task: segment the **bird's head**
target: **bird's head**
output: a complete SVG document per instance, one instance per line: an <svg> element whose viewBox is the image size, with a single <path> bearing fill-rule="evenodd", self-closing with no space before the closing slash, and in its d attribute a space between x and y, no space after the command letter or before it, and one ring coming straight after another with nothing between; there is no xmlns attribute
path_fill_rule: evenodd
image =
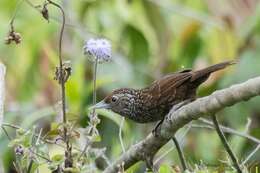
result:
<svg viewBox="0 0 260 173"><path fill-rule="evenodd" d="M101 101L92 107L92 108L97 109L103 109L101 108L107 109L111 109L112 111L117 113L123 116L131 116L131 113L134 105L135 95L135 90L126 88L122 88L124 89L119 89L115 90Z"/></svg>

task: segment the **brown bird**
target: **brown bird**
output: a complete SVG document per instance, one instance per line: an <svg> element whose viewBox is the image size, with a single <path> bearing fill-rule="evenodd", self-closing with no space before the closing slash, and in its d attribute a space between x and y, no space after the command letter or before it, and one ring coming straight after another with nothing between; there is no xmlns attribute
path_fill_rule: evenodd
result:
<svg viewBox="0 0 260 173"><path fill-rule="evenodd" d="M93 108L98 109L103 108L110 109L124 117L128 118L136 122L141 123L155 122L156 121L163 120L172 107L177 104L187 100L194 100L196 97L196 91L200 84L207 80L211 73L215 72L235 63L234 61L229 61L216 64L200 70L194 71L188 69L167 75L160 79L155 81L149 86L145 88L141 89L123 88L115 90L100 102L93 106Z"/></svg>

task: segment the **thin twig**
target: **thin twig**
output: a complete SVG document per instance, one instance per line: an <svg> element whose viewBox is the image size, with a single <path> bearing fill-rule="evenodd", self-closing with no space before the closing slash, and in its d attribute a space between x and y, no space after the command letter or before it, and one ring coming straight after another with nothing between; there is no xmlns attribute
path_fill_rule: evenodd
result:
<svg viewBox="0 0 260 173"><path fill-rule="evenodd" d="M61 56L62 52L62 43L63 35L65 24L65 14L61 6L51 1L52 0L47 0L49 3L55 6L60 10L62 14L62 18L63 20L60 32L59 41L59 48L58 52L59 58L59 66L61 67L59 67L61 78L61 83L62 99L62 108L63 122L66 123L67 123L66 114L65 93L65 84L63 80L64 79L63 76L64 75L63 72L63 65L62 54Z"/></svg>
<svg viewBox="0 0 260 173"><path fill-rule="evenodd" d="M16 18L19 7L20 7L24 0L19 0L21 1L17 3L19 4L17 4L13 15L10 22L11 30L14 30L13 25L15 18Z"/></svg>
<svg viewBox="0 0 260 173"><path fill-rule="evenodd" d="M36 129L34 125L33 130L31 142L31 147L32 145L31 149L28 150L33 151L34 151L35 143L35 135ZM32 168L33 162L34 162L33 158L30 158L29 167L28 165L27 173L30 173Z"/></svg>
<svg viewBox="0 0 260 173"><path fill-rule="evenodd" d="M102 156L105 161L109 167L111 164L111 163L107 156L104 154Z"/></svg>
<svg viewBox="0 0 260 173"><path fill-rule="evenodd" d="M34 162L33 159L31 159L27 170L27 173L30 173L32 168L33 162Z"/></svg>
<svg viewBox="0 0 260 173"><path fill-rule="evenodd" d="M174 149L176 148L174 144L173 146L164 153L159 157L155 160L154 164L158 163L159 161L167 155ZM184 138L187 134L191 128L191 124L190 123L184 132L179 139L180 139L180 145L182 145Z"/></svg>
<svg viewBox="0 0 260 173"><path fill-rule="evenodd" d="M42 128L41 127L39 134L37 138L36 143L35 145L39 145L39 140L40 142L42 132Z"/></svg>
<svg viewBox="0 0 260 173"><path fill-rule="evenodd" d="M62 106L62 110L64 129L64 140L66 145L65 158L65 168L70 167L72 167L73 160L72 159L71 146L68 134L67 126L66 107L66 102L65 87L64 74L63 69L62 50L62 42L65 24L65 13L62 7L58 4L50 0L46 0L49 1L47 2L55 6L61 11L62 15L62 22L59 39L59 48L58 52L59 56L59 64L60 82L61 88Z"/></svg>
<svg viewBox="0 0 260 173"><path fill-rule="evenodd" d="M213 114L212 117L213 122L215 126L217 132L223 144L231 159L238 173L242 173L242 171L239 165L238 160L230 147L223 133L220 128L215 114Z"/></svg>
<svg viewBox="0 0 260 173"><path fill-rule="evenodd" d="M257 144L260 144L260 140L252 136L242 133L230 128L225 127L221 127L220 125L221 130L225 133L227 133L239 136L247 139ZM206 125L196 124L192 124L191 127L193 128L197 128L208 129L215 130L215 128L211 125Z"/></svg>
<svg viewBox="0 0 260 173"><path fill-rule="evenodd" d="M242 133L235 130L229 127L226 127L222 125L220 125L221 130L226 133L228 133L242 137L247 139L257 144L257 146L247 157L243 162L242 165L245 165L248 161L260 148L260 140L256 138L245 133ZM204 128L211 129L216 129L213 127L213 123L205 119L201 119L203 118L199 119L202 123L203 122L207 124L208 125L192 124L191 127L194 128L199 128L206 129Z"/></svg>
<svg viewBox="0 0 260 173"><path fill-rule="evenodd" d="M260 148L260 144L258 144L256 148L252 151L242 163L242 165L245 165L250 159Z"/></svg>
<svg viewBox="0 0 260 173"><path fill-rule="evenodd" d="M125 149L124 144L122 137L122 129L124 124L125 118L126 117L122 117L121 119L119 131L119 138L121 146L123 153L125 153Z"/></svg>
<svg viewBox="0 0 260 173"><path fill-rule="evenodd" d="M13 162L13 165L15 169L18 173L22 173L22 170L21 172L19 165L18 167L17 163Z"/></svg>
<svg viewBox="0 0 260 173"><path fill-rule="evenodd" d="M34 150L29 149L31 153L32 153L45 160L50 163L53 161L48 158L39 154L38 153L33 151Z"/></svg>
<svg viewBox="0 0 260 173"><path fill-rule="evenodd" d="M87 140L83 150L81 152L78 158L78 160L80 160L82 156L86 153L87 150L89 145L88 142Z"/></svg>
<svg viewBox="0 0 260 173"><path fill-rule="evenodd" d="M11 141L12 139L9 135L4 126L2 125L1 127L8 139Z"/></svg>
<svg viewBox="0 0 260 173"><path fill-rule="evenodd" d="M23 129L19 126L8 123L2 123L2 126L5 126L10 127L16 129Z"/></svg>
<svg viewBox="0 0 260 173"><path fill-rule="evenodd" d="M61 144L58 144L54 141L46 139L42 137L40 137L40 140L46 143L53 144L63 148L65 148L65 146ZM21 127L17 125L15 125L8 123L3 123L2 126L4 126L16 129L22 129L27 132L30 130L23 129L22 127ZM73 149L77 150L77 151L81 152L83 151L78 148L79 147L74 146ZM35 134L35 137L39 137L40 134Z"/></svg>
<svg viewBox="0 0 260 173"><path fill-rule="evenodd" d="M258 139L252 136L242 132L240 132L229 127L228 127L221 125L220 126L221 130L225 131L224 132L232 134L246 138L258 144L260 144L260 139ZM204 123L210 125L208 126L198 125L192 124L192 127L198 126L202 126L203 128L216 129L212 127L215 125L210 121L204 118L201 118L197 121L200 121Z"/></svg>
<svg viewBox="0 0 260 173"><path fill-rule="evenodd" d="M97 72L98 60L96 57L95 59L93 73L93 105L97 104L96 103L96 84ZM79 156L78 159L79 161L80 159L86 152L88 148L89 144L89 143L87 140L83 150ZM94 108L90 118L92 119L96 116L96 112L95 108ZM93 123L92 128L95 128L95 126ZM92 122L91 119L90 122Z"/></svg>
<svg viewBox="0 0 260 173"><path fill-rule="evenodd" d="M176 147L180 160L182 165L183 171L187 170L187 164L185 159L184 154L180 146L176 137L174 136L172 139Z"/></svg>

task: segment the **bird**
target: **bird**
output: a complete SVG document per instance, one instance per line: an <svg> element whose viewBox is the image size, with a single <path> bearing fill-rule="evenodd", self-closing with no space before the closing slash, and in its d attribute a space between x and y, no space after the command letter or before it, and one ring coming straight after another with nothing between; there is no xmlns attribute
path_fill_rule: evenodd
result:
<svg viewBox="0 0 260 173"><path fill-rule="evenodd" d="M147 87L139 89L127 88L121 88L115 90L109 94L102 100L98 103L91 107L94 109L109 109L118 114L122 116L132 120L138 123L147 123L159 121L162 121L164 118L170 111L172 107L178 104L189 100L191 101L196 99L197 91L198 87L209 78L210 74L214 72L218 71L236 63L236 61L225 61L199 70L195 70L187 69L173 73L167 75L155 81Z"/></svg>

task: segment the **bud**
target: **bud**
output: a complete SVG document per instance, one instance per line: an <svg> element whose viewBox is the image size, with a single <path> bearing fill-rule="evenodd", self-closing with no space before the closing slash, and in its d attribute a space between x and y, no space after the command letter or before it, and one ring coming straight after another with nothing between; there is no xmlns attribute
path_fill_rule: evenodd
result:
<svg viewBox="0 0 260 173"><path fill-rule="evenodd" d="M17 145L19 146L15 147L15 154L21 156L24 154L24 149L21 145Z"/></svg>

